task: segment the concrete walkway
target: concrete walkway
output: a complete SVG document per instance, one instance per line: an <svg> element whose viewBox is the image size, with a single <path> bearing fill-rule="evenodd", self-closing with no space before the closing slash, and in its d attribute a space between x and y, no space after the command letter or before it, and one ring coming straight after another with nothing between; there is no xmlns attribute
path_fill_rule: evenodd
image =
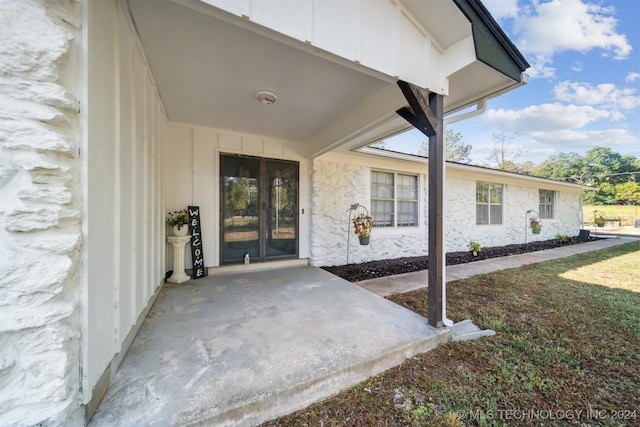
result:
<svg viewBox="0 0 640 427"><path fill-rule="evenodd" d="M90 426L255 425L304 407L336 393L402 362L407 358L425 352L450 339L451 333L447 328L432 329L423 317L318 268L305 266L251 272L217 275L183 284L165 286L113 380L103 401L91 421Z"/></svg>
<svg viewBox="0 0 640 427"><path fill-rule="evenodd" d="M616 237L535 252L504 257L484 260L463 264L446 266L446 281L449 282L466 278L476 275L489 273L500 270L518 267L592 251L611 247L625 243L639 240L635 237ZM427 287L428 279L428 270L366 280L355 284L380 296L386 296L398 293L402 293Z"/></svg>

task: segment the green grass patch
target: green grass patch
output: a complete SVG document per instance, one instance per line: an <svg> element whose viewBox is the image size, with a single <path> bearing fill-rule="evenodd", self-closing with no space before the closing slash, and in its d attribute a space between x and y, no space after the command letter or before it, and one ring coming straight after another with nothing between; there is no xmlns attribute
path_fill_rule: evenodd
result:
<svg viewBox="0 0 640 427"><path fill-rule="evenodd" d="M471 342L449 343L412 359L332 398L291 415L274 421L267 425L438 426L586 425L595 426L640 425L640 241L612 248L524 267L474 277L448 284L448 316L457 322L469 317L479 326L496 330L497 336ZM390 299L423 315L427 313L427 296L424 290L394 296Z"/></svg>

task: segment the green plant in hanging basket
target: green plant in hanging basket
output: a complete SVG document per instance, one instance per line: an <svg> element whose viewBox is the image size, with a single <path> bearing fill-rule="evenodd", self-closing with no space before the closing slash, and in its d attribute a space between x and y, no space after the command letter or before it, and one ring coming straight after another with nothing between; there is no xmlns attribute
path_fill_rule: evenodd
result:
<svg viewBox="0 0 640 427"><path fill-rule="evenodd" d="M536 217L531 217L529 220L529 224L531 229L532 229L533 234L539 234L541 230L542 226L541 221Z"/></svg>
<svg viewBox="0 0 640 427"><path fill-rule="evenodd" d="M355 234L358 235L361 244L366 246L369 242L369 240L373 226L372 218L368 215L363 214L359 214L352 220Z"/></svg>

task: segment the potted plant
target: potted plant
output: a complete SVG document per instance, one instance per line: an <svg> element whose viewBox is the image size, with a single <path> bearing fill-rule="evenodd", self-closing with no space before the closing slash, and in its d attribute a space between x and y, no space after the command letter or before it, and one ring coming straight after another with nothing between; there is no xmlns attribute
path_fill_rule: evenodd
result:
<svg viewBox="0 0 640 427"><path fill-rule="evenodd" d="M371 217L364 214L360 214L353 219L354 233L359 236L359 240L361 245L368 245L371 233L373 226L373 222Z"/></svg>
<svg viewBox="0 0 640 427"><path fill-rule="evenodd" d="M468 246L472 252L473 256L477 256L482 250L482 249L481 245L477 242L473 241L470 241L468 245Z"/></svg>
<svg viewBox="0 0 640 427"><path fill-rule="evenodd" d="M597 210L595 211L594 212L594 221L597 227L604 227L605 223L605 217L603 213L603 212Z"/></svg>
<svg viewBox="0 0 640 427"><path fill-rule="evenodd" d="M540 234L541 228L542 227L541 222L537 217L531 217L529 220L529 224L531 229L532 229L533 234Z"/></svg>
<svg viewBox="0 0 640 427"><path fill-rule="evenodd" d="M174 236L186 236L188 233L188 225L189 221L186 209L178 211L169 212L167 216L167 224L171 227Z"/></svg>

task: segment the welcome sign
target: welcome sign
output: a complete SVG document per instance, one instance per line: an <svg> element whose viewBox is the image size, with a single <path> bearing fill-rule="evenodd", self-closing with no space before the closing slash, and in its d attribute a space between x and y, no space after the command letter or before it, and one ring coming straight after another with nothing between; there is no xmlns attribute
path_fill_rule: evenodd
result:
<svg viewBox="0 0 640 427"><path fill-rule="evenodd" d="M208 271L204 263L203 248L201 232L201 226L199 206L188 206L189 223L191 238L191 244L193 267L192 278L196 279L208 276Z"/></svg>

